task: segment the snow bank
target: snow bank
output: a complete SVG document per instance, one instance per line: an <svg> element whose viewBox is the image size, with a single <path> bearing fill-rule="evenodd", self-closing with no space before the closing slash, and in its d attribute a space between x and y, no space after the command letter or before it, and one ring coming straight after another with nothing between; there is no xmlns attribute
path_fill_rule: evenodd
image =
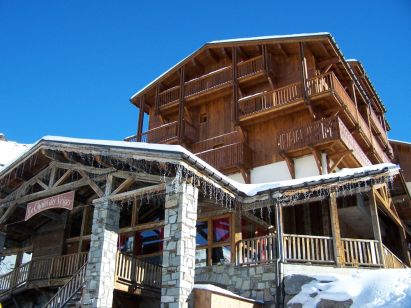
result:
<svg viewBox="0 0 411 308"><path fill-rule="evenodd" d="M240 296L232 292L217 286L210 284L195 284L194 287L194 289L199 289L206 290L217 293L230 296L234 298L236 298L259 303L264 303L261 301L255 300L248 298Z"/></svg>
<svg viewBox="0 0 411 308"><path fill-rule="evenodd" d="M328 276L312 276L316 279L307 284L303 285L301 292L292 298L287 304L300 303L305 308L316 307L322 298L335 301L345 301L349 299L353 300L352 308L383 307L411 307L411 269L384 269L372 271L362 272L350 275L341 275L331 274Z"/></svg>

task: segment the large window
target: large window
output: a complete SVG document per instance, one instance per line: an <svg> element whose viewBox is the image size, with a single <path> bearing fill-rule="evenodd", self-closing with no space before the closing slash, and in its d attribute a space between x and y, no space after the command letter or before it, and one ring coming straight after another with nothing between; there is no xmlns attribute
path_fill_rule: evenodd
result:
<svg viewBox="0 0 411 308"><path fill-rule="evenodd" d="M210 265L231 263L231 238L230 217L227 215L223 216L210 218L198 221L196 227L197 231L196 236L196 266L200 267Z"/></svg>

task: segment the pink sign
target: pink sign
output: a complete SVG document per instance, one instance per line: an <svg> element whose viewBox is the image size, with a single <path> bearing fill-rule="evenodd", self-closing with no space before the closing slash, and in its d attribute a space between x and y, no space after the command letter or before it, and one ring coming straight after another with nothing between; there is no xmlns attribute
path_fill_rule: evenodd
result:
<svg viewBox="0 0 411 308"><path fill-rule="evenodd" d="M26 210L25 221L29 220L33 216L43 211L54 208L61 208L69 210L73 209L75 191L71 191L65 193L40 200L28 203Z"/></svg>

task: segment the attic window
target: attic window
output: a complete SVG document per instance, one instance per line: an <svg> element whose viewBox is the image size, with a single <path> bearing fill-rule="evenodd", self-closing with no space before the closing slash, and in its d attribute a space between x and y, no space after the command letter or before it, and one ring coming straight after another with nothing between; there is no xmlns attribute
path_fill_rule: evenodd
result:
<svg viewBox="0 0 411 308"><path fill-rule="evenodd" d="M207 115L208 114L204 113L200 115L200 124L206 123L207 121Z"/></svg>

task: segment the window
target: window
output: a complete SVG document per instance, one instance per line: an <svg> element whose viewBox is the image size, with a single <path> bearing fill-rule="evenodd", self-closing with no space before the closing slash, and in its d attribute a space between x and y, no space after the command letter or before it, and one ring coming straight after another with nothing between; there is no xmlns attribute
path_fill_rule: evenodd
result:
<svg viewBox="0 0 411 308"><path fill-rule="evenodd" d="M210 218L198 221L196 227L197 231L196 236L196 244L197 248L196 253L196 266L201 267L209 265L224 264L231 262L231 238L230 217L228 215L224 216Z"/></svg>
<svg viewBox="0 0 411 308"><path fill-rule="evenodd" d="M203 124L207 122L207 115L208 114L204 113L200 115L200 124Z"/></svg>

